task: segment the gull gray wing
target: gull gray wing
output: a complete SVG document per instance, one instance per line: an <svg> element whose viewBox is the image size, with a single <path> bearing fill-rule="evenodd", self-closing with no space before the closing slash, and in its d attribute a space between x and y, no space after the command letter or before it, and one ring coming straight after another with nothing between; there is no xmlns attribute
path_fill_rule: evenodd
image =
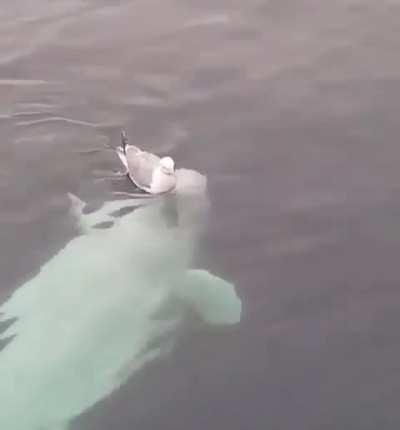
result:
<svg viewBox="0 0 400 430"><path fill-rule="evenodd" d="M137 186L147 188L151 186L153 175L155 169L159 164L160 158L153 154L135 149L131 150L127 148L126 156L128 168L128 171L130 176Z"/></svg>

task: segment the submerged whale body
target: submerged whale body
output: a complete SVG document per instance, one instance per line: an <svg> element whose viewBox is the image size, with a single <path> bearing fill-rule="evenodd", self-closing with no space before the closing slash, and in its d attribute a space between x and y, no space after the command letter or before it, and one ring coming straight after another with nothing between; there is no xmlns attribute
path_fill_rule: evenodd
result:
<svg viewBox="0 0 400 430"><path fill-rule="evenodd" d="M0 428L14 430L45 430L66 429L70 421L113 391L146 363L160 356L171 347L178 328L184 324L187 313L193 313L207 324L234 324L240 321L241 303L232 285L206 271L191 269L191 257L196 235L196 226L190 222L193 216L184 213L184 203L179 202L179 211L184 224L171 228L163 219L163 202L150 203L123 217L113 218L108 215L127 205L138 204L137 200L108 202L97 212L86 215L82 212L82 201L71 195L72 212L83 234L73 239L57 254L46 263L35 277L20 287L0 308L0 321L12 321L7 329L0 334L0 339L11 339L0 352ZM161 312L172 299L178 303L172 312ZM101 229L92 227L99 223L110 221L111 228Z"/></svg>

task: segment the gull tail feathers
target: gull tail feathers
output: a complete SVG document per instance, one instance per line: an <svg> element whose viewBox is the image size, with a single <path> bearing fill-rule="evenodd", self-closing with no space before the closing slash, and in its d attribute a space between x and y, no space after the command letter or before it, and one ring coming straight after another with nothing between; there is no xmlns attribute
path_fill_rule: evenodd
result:
<svg viewBox="0 0 400 430"><path fill-rule="evenodd" d="M126 132L122 129L121 136L121 144L120 146L116 148L116 152L120 160L125 167L127 174L129 170L128 167L127 154L128 150L130 151L134 151L138 153L142 151L137 147L128 143L128 138Z"/></svg>
<svg viewBox="0 0 400 430"><path fill-rule="evenodd" d="M127 135L125 131L126 130L122 130L121 133L121 145L123 153L126 155L126 149L128 145L128 140Z"/></svg>
<svg viewBox="0 0 400 430"><path fill-rule="evenodd" d="M133 150L137 152L142 152L141 149L136 146L132 145L128 143L128 138L126 132L123 130L121 133L121 146L119 147L122 152L122 153L126 155L128 150L131 151Z"/></svg>
<svg viewBox="0 0 400 430"><path fill-rule="evenodd" d="M126 174L128 171L128 164L125 151L122 147L117 147L116 150L116 152L121 162L125 168L126 170Z"/></svg>

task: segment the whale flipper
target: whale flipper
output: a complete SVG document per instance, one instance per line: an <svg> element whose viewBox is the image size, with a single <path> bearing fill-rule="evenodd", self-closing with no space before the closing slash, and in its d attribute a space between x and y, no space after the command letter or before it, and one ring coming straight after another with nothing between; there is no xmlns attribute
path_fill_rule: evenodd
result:
<svg viewBox="0 0 400 430"><path fill-rule="evenodd" d="M187 270L185 275L178 283L174 292L179 299L183 301L188 305L207 323L218 325L235 324L239 322L241 317L241 301L237 295L234 286L225 280L214 275L205 270Z"/></svg>

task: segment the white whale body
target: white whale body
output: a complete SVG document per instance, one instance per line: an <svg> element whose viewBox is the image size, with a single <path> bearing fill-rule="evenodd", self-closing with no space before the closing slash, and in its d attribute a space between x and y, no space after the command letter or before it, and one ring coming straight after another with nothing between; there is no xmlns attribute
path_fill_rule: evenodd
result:
<svg viewBox="0 0 400 430"><path fill-rule="evenodd" d="M10 321L9 325L0 335L0 339L10 339L0 353L0 429L15 430L48 430L67 429L70 421L100 400L111 393L146 363L160 356L170 348L177 330L184 323L187 313L194 313L207 324L234 324L240 321L241 302L231 284L205 271L191 269L192 250L196 239L196 226L189 221L193 218L184 214L184 202L179 202L179 214L185 225L169 226L163 218L163 202L152 202L123 217L113 218L108 215L121 207L132 204L137 205L139 200L110 201L94 214L82 214L82 201L71 195L73 214L83 234L73 239L41 268L38 274L19 288L0 308L0 321ZM162 310L171 299L176 298L179 305L164 316ZM113 225L107 229L92 228L95 224L112 219Z"/></svg>

